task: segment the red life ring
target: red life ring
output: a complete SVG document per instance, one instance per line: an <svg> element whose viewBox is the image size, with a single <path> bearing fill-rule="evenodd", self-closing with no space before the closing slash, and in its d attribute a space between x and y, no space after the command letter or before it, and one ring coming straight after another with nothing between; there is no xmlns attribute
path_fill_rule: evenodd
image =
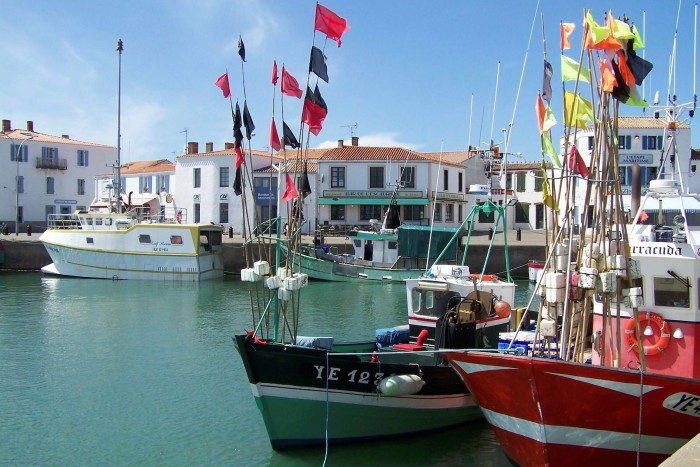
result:
<svg viewBox="0 0 700 467"><path fill-rule="evenodd" d="M670 326L659 314L652 312L644 312L639 314L639 326L643 330L646 322L654 323L660 330L660 339L654 344L650 346L644 346L644 355L649 356L657 355L664 351L670 342L671 334L671 330ZM627 321L625 328L625 332L630 349L638 352L639 344L636 338L635 320L632 318Z"/></svg>
<svg viewBox="0 0 700 467"><path fill-rule="evenodd" d="M176 217L177 222L180 224L182 220L182 212L181 210L177 212Z"/></svg>

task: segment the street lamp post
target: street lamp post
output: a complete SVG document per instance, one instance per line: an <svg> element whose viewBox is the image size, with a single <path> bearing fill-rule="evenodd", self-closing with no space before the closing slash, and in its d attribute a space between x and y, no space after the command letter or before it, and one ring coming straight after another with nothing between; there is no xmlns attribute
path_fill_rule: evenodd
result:
<svg viewBox="0 0 700 467"><path fill-rule="evenodd" d="M28 138L22 140L16 151L15 157L16 165L16 180L15 187L16 195L15 218L15 235L18 236L19 232L19 167L20 157L22 157L22 148L26 142L34 138L35 135L28 133L20 133Z"/></svg>

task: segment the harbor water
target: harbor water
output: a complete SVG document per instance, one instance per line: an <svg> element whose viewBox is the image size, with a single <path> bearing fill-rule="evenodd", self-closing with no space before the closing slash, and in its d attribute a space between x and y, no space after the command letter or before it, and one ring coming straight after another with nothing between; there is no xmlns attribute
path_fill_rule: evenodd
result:
<svg viewBox="0 0 700 467"><path fill-rule="evenodd" d="M53 278L37 273L0 272L0 465L169 465L302 466L327 464L334 466L375 465L510 466L488 424L479 422L420 436L355 445L274 451L271 447L231 336L251 328L248 293L236 276L195 284ZM344 340L373 338L373 329L406 323L405 289L400 285L313 282L303 293L300 333L307 335L331 335ZM525 305L530 288L527 282L519 282L519 305Z"/></svg>

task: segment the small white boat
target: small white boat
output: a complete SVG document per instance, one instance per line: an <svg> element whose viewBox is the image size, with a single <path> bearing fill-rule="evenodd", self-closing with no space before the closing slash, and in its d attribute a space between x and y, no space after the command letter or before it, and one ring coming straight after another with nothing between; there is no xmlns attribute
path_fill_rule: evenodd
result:
<svg viewBox="0 0 700 467"><path fill-rule="evenodd" d="M138 207L124 213L94 212L77 211L72 214L53 214L48 216L48 228L40 237L53 262L42 268L43 273L88 278L193 281L219 278L223 277L222 238L222 226L206 224L187 224L185 211L168 208L155 216L152 209Z"/></svg>

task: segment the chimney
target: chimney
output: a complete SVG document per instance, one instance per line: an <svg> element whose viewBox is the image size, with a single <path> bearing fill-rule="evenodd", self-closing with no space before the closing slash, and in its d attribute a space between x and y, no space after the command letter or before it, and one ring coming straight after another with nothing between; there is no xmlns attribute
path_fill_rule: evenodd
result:
<svg viewBox="0 0 700 467"><path fill-rule="evenodd" d="M213 142L207 142L206 145L206 152L209 153L213 152Z"/></svg>
<svg viewBox="0 0 700 467"><path fill-rule="evenodd" d="M3 133L5 133L11 131L11 121L9 120L4 120L6 119L2 120L2 129Z"/></svg>
<svg viewBox="0 0 700 467"><path fill-rule="evenodd" d="M198 154L198 142L188 142L188 154Z"/></svg>
<svg viewBox="0 0 700 467"><path fill-rule="evenodd" d="M359 144L359 137L353 136L351 138L352 146L358 146Z"/></svg>
<svg viewBox="0 0 700 467"><path fill-rule="evenodd" d="M344 146L344 141L341 139L339 139L338 142L338 148L343 148Z"/></svg>
<svg viewBox="0 0 700 467"><path fill-rule="evenodd" d="M63 137L61 138L65 139L69 139L69 135L65 134L61 136Z"/></svg>
<svg viewBox="0 0 700 467"><path fill-rule="evenodd" d="M224 145L224 149L227 150L234 149L234 143L229 142L225 142Z"/></svg>
<svg viewBox="0 0 700 467"><path fill-rule="evenodd" d="M32 132L34 132L34 128L33 121L27 121L27 125L26 127L27 131Z"/></svg>

